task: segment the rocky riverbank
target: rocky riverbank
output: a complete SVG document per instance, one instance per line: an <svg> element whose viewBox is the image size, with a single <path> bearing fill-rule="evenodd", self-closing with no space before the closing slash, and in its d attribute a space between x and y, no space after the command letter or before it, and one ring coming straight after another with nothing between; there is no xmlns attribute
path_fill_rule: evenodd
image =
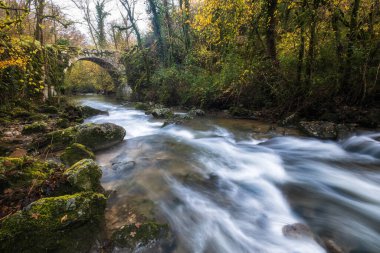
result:
<svg viewBox="0 0 380 253"><path fill-rule="evenodd" d="M106 195L100 184L102 172L99 166L94 162L95 156L94 151L107 148L123 141L126 132L123 128L113 124L81 124L84 118L94 115L108 113L88 107L73 106L68 103L61 103L60 106L50 105L40 107L31 105L1 111L0 144L0 252L88 252L102 228L106 203Z"/></svg>

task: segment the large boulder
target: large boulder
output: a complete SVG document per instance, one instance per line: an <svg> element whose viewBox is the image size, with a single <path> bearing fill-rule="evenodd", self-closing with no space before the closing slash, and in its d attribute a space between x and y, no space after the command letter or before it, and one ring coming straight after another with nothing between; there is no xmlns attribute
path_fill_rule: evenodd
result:
<svg viewBox="0 0 380 253"><path fill-rule="evenodd" d="M66 148L62 155L60 157L63 163L68 166L71 166L77 162L83 159L95 159L95 156L93 152L85 146L81 144L77 143L75 143L70 146Z"/></svg>
<svg viewBox="0 0 380 253"><path fill-rule="evenodd" d="M104 195L98 193L88 192L78 193L78 194L47 198L41 199L32 203L23 210L5 218L1 223L0 232L0 251L5 253L18 252L28 253L37 252L88 252L93 243L100 224L104 216L104 212L106 203L106 199Z"/></svg>
<svg viewBox="0 0 380 253"><path fill-rule="evenodd" d="M80 143L88 147L94 151L96 151L114 146L116 144L122 142L126 134L125 129L117 125L110 123L106 123L102 124L88 124L82 125L78 127L78 132L76 138L76 142Z"/></svg>
<svg viewBox="0 0 380 253"><path fill-rule="evenodd" d="M53 151L61 150L74 143L79 143L84 145L91 149L91 150L96 151L103 149L108 148L120 142L122 142L126 134L125 129L117 125L111 123L97 124L90 123L55 131L47 134L45 139L35 145L40 146L49 146Z"/></svg>
<svg viewBox="0 0 380 253"><path fill-rule="evenodd" d="M102 177L102 172L97 164L93 160L89 159L83 159L75 164L64 172L64 176L66 176L67 180L70 184L74 191L99 191L101 188L100 181L101 175Z"/></svg>

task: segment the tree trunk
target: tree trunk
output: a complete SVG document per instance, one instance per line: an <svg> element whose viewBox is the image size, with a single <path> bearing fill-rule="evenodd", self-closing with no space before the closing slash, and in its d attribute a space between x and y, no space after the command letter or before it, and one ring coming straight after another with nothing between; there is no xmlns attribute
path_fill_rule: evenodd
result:
<svg viewBox="0 0 380 253"><path fill-rule="evenodd" d="M297 71L297 84L301 84L302 78L303 65L304 61L305 47L305 20L303 19L302 18L299 22L300 30L300 44L298 56ZM307 4L306 0L303 0L303 2L301 10L301 16L299 13L298 18L300 18L305 12L306 4Z"/></svg>
<svg viewBox="0 0 380 253"><path fill-rule="evenodd" d="M191 46L190 31L190 4L189 0L179 0L180 7L182 14L182 28L184 36L185 48L187 52L189 50Z"/></svg>
<svg viewBox="0 0 380 253"><path fill-rule="evenodd" d="M352 83L351 77L353 76L351 75L352 69L352 61L354 49L354 45L356 40L357 34L357 20L360 4L360 0L354 0L352 7L350 23L350 28L348 36L347 51L345 69L343 78L342 83L342 90L344 94L352 96L351 92L352 94L353 87L351 87ZM353 97L349 98L351 100L352 98Z"/></svg>
<svg viewBox="0 0 380 253"><path fill-rule="evenodd" d="M165 22L167 27L168 35L168 63L171 64L173 59L173 41L174 37L173 28L173 22L170 15L169 11L169 7L168 0L163 0L164 14Z"/></svg>
<svg viewBox="0 0 380 253"><path fill-rule="evenodd" d="M166 52L164 42L162 35L162 32L160 20L156 3L155 4L155 0L148 0L149 5L152 13L152 21L154 34L157 40L158 46L159 56L161 61L165 66L166 64Z"/></svg>
<svg viewBox="0 0 380 253"><path fill-rule="evenodd" d="M277 64L278 63L277 58L276 36L276 20L275 13L277 9L277 0L266 0L266 38L267 52L268 56L273 62Z"/></svg>
<svg viewBox="0 0 380 253"><path fill-rule="evenodd" d="M43 31L42 29L44 16L45 0L35 0L36 14L36 24L35 28L34 35L35 40L39 41L41 44L42 45L44 44L43 37Z"/></svg>
<svg viewBox="0 0 380 253"><path fill-rule="evenodd" d="M310 85L312 77L315 59L315 48L317 43L316 38L317 17L317 13L319 5L320 0L314 0L313 3L312 11L311 15L310 32L310 37L308 51L308 55L306 63L306 70L305 68L306 76L306 85Z"/></svg>

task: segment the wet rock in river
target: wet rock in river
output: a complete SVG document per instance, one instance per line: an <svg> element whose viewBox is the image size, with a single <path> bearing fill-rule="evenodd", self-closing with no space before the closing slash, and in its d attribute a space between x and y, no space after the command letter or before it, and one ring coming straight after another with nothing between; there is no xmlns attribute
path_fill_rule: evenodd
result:
<svg viewBox="0 0 380 253"><path fill-rule="evenodd" d="M116 246L133 250L138 248L147 247L151 247L161 241L170 241L172 236L170 232L169 228L167 224L161 224L154 222L146 222L144 223L136 223L124 226L119 229L112 234L112 240Z"/></svg>
<svg viewBox="0 0 380 253"><path fill-rule="evenodd" d="M168 108L156 108L151 111L151 114L154 115L152 116L156 118L167 119L172 118L174 115L174 113Z"/></svg>
<svg viewBox="0 0 380 253"><path fill-rule="evenodd" d="M313 234L309 227L307 225L300 223L294 223L296 224L287 225L282 228L283 235L288 238L294 239L307 238L313 238Z"/></svg>
<svg viewBox="0 0 380 253"><path fill-rule="evenodd" d="M100 223L103 218L106 203L106 199L103 194L88 192L49 198L43 198L32 203L23 210L5 218L2 222L0 230L0 251L5 253L18 252L87 252L91 246L93 242Z"/></svg>
<svg viewBox="0 0 380 253"><path fill-rule="evenodd" d="M99 110L89 106L81 106L80 109L82 112L82 116L86 118L86 117L90 117L98 115L108 115L110 114L106 111Z"/></svg>
<svg viewBox="0 0 380 253"><path fill-rule="evenodd" d="M64 152L60 157L63 163L68 166L71 166L77 162L83 159L95 159L95 157L94 153L85 146L81 144L77 143L75 143L70 146L66 148Z"/></svg>
<svg viewBox="0 0 380 253"><path fill-rule="evenodd" d="M333 240L329 239L325 239L323 242L328 253L344 253L343 249L340 248Z"/></svg>
<svg viewBox="0 0 380 253"><path fill-rule="evenodd" d="M125 129L117 125L110 123L105 123L103 124L88 124L82 125L78 127L78 132L76 137L76 141L86 146L95 151L108 148L113 146L118 143L122 142L126 134Z"/></svg>
<svg viewBox="0 0 380 253"><path fill-rule="evenodd" d="M199 109L193 109L191 110L190 110L188 114L193 117L197 117L196 116L200 117L205 115L205 112L203 110Z"/></svg>
<svg viewBox="0 0 380 253"><path fill-rule="evenodd" d="M99 191L101 188L100 181L101 175L102 177L102 172L98 165L93 160L89 159L83 159L75 164L64 172L64 176L66 176L68 181L73 188L77 191Z"/></svg>
<svg viewBox="0 0 380 253"><path fill-rule="evenodd" d="M331 122L321 121L301 121L299 124L300 130L302 131L311 137L319 138L324 139L331 139L344 138L348 137L352 129L345 125L341 124L336 124Z"/></svg>

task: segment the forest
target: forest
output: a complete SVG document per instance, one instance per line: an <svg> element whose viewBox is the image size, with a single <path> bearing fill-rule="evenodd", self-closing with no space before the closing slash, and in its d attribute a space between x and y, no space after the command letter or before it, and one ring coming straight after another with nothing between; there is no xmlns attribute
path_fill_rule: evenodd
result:
<svg viewBox="0 0 380 253"><path fill-rule="evenodd" d="M133 99L137 101L151 101L173 106L193 106L216 109L230 109L238 114L246 114L252 111L267 109L274 118L286 117L295 112L305 116L320 118L332 111L342 111L349 107L370 108L378 106L379 96L380 46L380 5L379 1L361 0L324 1L320 0L284 1L272 0L180 1L154 0L146 2L146 12L150 22L144 31L138 25L139 16L136 12L137 0L120 0L117 5L123 19L110 21L108 9L109 1L100 1L79 0L73 1L82 15L82 19L90 34L87 39L60 10L59 6L44 0L34 1L1 1L1 71L2 105L20 99L39 99L44 87L53 86L61 93L66 89L70 90L70 74L64 77L68 62L64 53L70 47L118 50L121 54L120 63L124 65L128 84L133 88ZM349 108L346 114L354 113Z"/></svg>

